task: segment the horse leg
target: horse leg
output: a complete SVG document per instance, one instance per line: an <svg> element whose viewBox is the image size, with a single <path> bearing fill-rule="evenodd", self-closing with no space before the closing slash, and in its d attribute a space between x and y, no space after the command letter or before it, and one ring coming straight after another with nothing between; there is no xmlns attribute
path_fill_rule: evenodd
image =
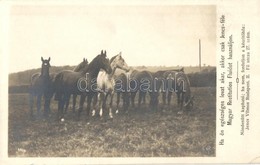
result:
<svg viewBox="0 0 260 165"><path fill-rule="evenodd" d="M96 111L98 108L98 103L97 105L98 99L99 96L97 95L100 95L96 92L93 96L93 105L92 116L95 116L96 115Z"/></svg>
<svg viewBox="0 0 260 165"><path fill-rule="evenodd" d="M102 117L103 113L103 109L104 107L103 106L104 94L102 91L100 94L99 92L98 99L98 105L97 109L99 110L99 116Z"/></svg>
<svg viewBox="0 0 260 165"><path fill-rule="evenodd" d="M58 121L61 113L61 102L62 102L61 98L59 98L58 103L58 114L57 117L58 115L57 119L58 117Z"/></svg>
<svg viewBox="0 0 260 165"><path fill-rule="evenodd" d="M183 105L184 97L185 93L181 92L179 93L178 94L178 102L180 106L180 112L179 110L178 114L183 114Z"/></svg>
<svg viewBox="0 0 260 165"><path fill-rule="evenodd" d="M116 108L117 106L116 110L116 114L117 113L119 112L119 108L120 98L121 92L117 92L117 103L116 101L117 105ZM124 99L123 101L123 108L124 106Z"/></svg>
<svg viewBox="0 0 260 165"><path fill-rule="evenodd" d="M70 96L69 94L68 98L65 103L66 103L65 106L65 113L67 113L70 101L71 94Z"/></svg>
<svg viewBox="0 0 260 165"><path fill-rule="evenodd" d="M127 106L126 93L122 93L122 102L123 100L122 107L124 112L126 112L127 111L126 104ZM120 99L120 98L119 97L119 99Z"/></svg>
<svg viewBox="0 0 260 165"><path fill-rule="evenodd" d="M143 92L143 96L142 99L144 104L146 104L146 92Z"/></svg>
<svg viewBox="0 0 260 165"><path fill-rule="evenodd" d="M143 95L143 92L141 91L139 91L138 104L138 108L140 108L141 103Z"/></svg>
<svg viewBox="0 0 260 165"><path fill-rule="evenodd" d="M109 114L110 118L113 118L113 114L112 110L113 106L113 102L114 92L111 92L110 95L110 100L109 107L110 105L109 110Z"/></svg>
<svg viewBox="0 0 260 165"><path fill-rule="evenodd" d="M44 110L44 116L47 117L48 117L50 111L50 107L51 93L47 92L46 94L45 92L44 99L45 97Z"/></svg>
<svg viewBox="0 0 260 165"><path fill-rule="evenodd" d="M181 110L183 110L183 105L185 93L182 92L181 99Z"/></svg>
<svg viewBox="0 0 260 165"><path fill-rule="evenodd" d="M38 94L37 97L37 114L40 115L41 108L41 104L42 94Z"/></svg>
<svg viewBox="0 0 260 165"><path fill-rule="evenodd" d="M86 97L86 94L81 94L79 107L78 114L78 121L80 119L80 115L83 109L84 102Z"/></svg>
<svg viewBox="0 0 260 165"><path fill-rule="evenodd" d="M154 101L153 106L154 104L154 110L157 111L158 111L159 102L158 97L158 95L157 95L155 96L154 97Z"/></svg>
<svg viewBox="0 0 260 165"><path fill-rule="evenodd" d="M184 98L182 93L181 92L177 92L177 97L178 107L179 107L181 111L178 112L178 114L182 114L183 113L182 110L183 98Z"/></svg>
<svg viewBox="0 0 260 165"><path fill-rule="evenodd" d="M177 94L177 104L179 108L180 105L180 92L175 93Z"/></svg>
<svg viewBox="0 0 260 165"><path fill-rule="evenodd" d="M124 96L124 105L125 103L124 108L125 112L128 112L128 108L130 104L130 98L128 93L125 93Z"/></svg>
<svg viewBox="0 0 260 165"><path fill-rule="evenodd" d="M32 119L33 115L33 107L34 101L34 97L33 93L31 93L29 94L29 98L30 112L30 116Z"/></svg>
<svg viewBox="0 0 260 165"><path fill-rule="evenodd" d="M75 113L75 109L77 96L75 93L73 96L73 106L72 110L73 108L73 113Z"/></svg>
<svg viewBox="0 0 260 165"><path fill-rule="evenodd" d="M162 99L163 105L162 106L162 110L164 110L166 103L166 91L165 91L163 92L162 93Z"/></svg>
<svg viewBox="0 0 260 165"><path fill-rule="evenodd" d="M88 95L87 102L87 117L89 117L90 116L91 106L92 99L95 94L91 93Z"/></svg>
<svg viewBox="0 0 260 165"><path fill-rule="evenodd" d="M131 95L131 100L132 108L136 109L135 108L135 97L137 92L132 92Z"/></svg>
<svg viewBox="0 0 260 165"><path fill-rule="evenodd" d="M48 97L45 101L45 106L44 104L45 108L45 117L49 117L50 111L50 103L51 99L49 98Z"/></svg>
<svg viewBox="0 0 260 165"><path fill-rule="evenodd" d="M71 94L66 94L64 95L64 104L63 107L65 106L65 113L67 113L68 105L69 105L70 98ZM65 104L67 104L65 105ZM64 109L64 108L63 109Z"/></svg>
<svg viewBox="0 0 260 165"><path fill-rule="evenodd" d="M146 92L144 92L146 91L142 92L141 100L141 104L139 105L144 105L146 102L146 97L145 99L146 95Z"/></svg>
<svg viewBox="0 0 260 165"><path fill-rule="evenodd" d="M172 92L170 91L169 90L167 100L167 104L169 111L171 108L170 109L171 102Z"/></svg>
<svg viewBox="0 0 260 165"><path fill-rule="evenodd" d="M106 101L108 97L110 94L111 93L105 93L104 97L105 96L102 100L103 100L103 101L102 105L103 109L107 110L106 104ZM108 114L110 113L106 113L108 112L106 111L105 110L106 114Z"/></svg>
<svg viewBox="0 0 260 165"><path fill-rule="evenodd" d="M64 119L64 106L67 100L68 100L67 97L68 99L68 94L65 93L65 95L64 93L59 102L60 109L59 110L61 120L63 117Z"/></svg>

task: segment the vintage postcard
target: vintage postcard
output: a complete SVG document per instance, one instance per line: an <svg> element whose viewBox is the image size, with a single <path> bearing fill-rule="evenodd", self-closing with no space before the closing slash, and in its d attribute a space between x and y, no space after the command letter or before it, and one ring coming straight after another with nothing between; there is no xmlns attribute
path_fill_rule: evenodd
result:
<svg viewBox="0 0 260 165"><path fill-rule="evenodd" d="M109 1L0 1L1 65L0 131L1 135L0 164L148 164L189 163L260 163L260 113L258 106L259 61L260 21L260 2L255 0L247 2L242 0L235 1L116 1Z"/></svg>

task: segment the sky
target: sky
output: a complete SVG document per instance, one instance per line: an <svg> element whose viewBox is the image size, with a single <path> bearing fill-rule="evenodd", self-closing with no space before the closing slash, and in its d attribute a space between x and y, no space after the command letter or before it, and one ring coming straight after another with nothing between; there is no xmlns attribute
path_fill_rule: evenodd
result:
<svg viewBox="0 0 260 165"><path fill-rule="evenodd" d="M41 67L41 57L46 58L51 57L51 65L55 66L70 65L76 65L81 62L83 58L87 58L89 62L103 50L106 50L109 58L121 52L123 57L129 66L137 66L194 66L199 64L199 39L201 39L202 64L216 66L216 10L215 6L149 6L145 5L131 6L102 5L96 6L53 6L34 6L30 5L24 6L12 6L9 18L9 71L10 73Z"/></svg>

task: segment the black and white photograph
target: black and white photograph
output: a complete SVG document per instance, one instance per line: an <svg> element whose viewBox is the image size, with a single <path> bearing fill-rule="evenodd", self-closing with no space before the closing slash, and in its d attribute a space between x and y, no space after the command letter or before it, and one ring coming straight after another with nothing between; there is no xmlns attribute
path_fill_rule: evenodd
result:
<svg viewBox="0 0 260 165"><path fill-rule="evenodd" d="M53 1L44 2L34 1L18 2L0 1L0 32L1 36L0 43L0 78L0 129L1 137L0 164L147 164L192 163L259 163L260 159L259 140L260 135L258 103L259 83L259 50L260 32L259 1L248 2L240 0L236 3L219 1L147 1L85 1Z"/></svg>
<svg viewBox="0 0 260 165"><path fill-rule="evenodd" d="M10 22L10 48L8 130L8 156L13 157L179 157L215 157L216 123L216 65L215 61L216 31L216 6L139 6L15 6L11 7Z"/></svg>

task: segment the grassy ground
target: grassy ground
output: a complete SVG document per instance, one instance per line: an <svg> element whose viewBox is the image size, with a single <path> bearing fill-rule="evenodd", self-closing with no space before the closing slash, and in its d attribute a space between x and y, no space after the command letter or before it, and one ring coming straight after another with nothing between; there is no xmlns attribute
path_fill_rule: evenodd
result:
<svg viewBox="0 0 260 165"><path fill-rule="evenodd" d="M106 157L180 157L187 156L192 157L211 156L215 156L216 122L216 96L215 88L192 88L192 92L195 97L194 107L192 111L178 114L178 109L176 103L176 97L174 94L172 109L161 112L152 112L144 105L142 109L123 114L115 115L113 120L108 120L92 119L88 122L82 117L80 121L76 121L71 110L67 113L65 122L55 120L57 112L57 104L54 100L51 106L53 111L49 120L39 119L33 121L29 120L28 98L28 94L13 94L9 95L9 127L8 152L11 157L15 156L22 157L26 156L33 157ZM86 114L82 112L82 116Z"/></svg>

